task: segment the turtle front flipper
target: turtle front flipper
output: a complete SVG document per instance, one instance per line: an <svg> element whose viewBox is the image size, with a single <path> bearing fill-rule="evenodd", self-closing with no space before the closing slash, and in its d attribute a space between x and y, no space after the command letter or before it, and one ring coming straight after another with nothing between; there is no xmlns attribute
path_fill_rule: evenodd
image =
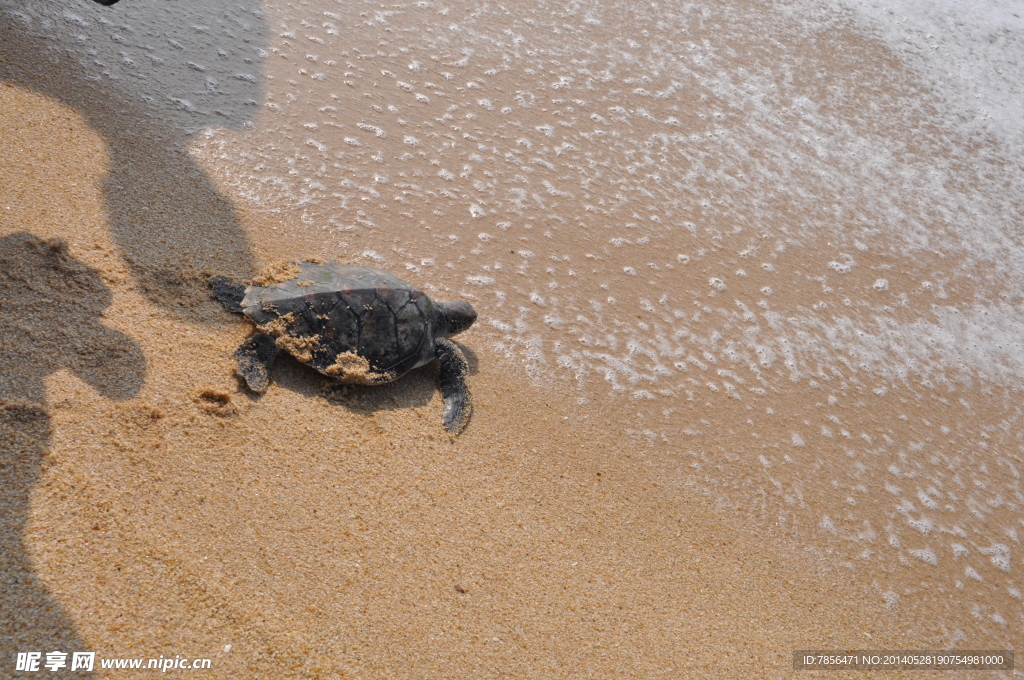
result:
<svg viewBox="0 0 1024 680"><path fill-rule="evenodd" d="M256 333L248 338L234 353L238 367L238 372L245 380L249 389L260 394L266 391L269 381L269 366L278 352L278 347L273 337L265 333Z"/></svg>
<svg viewBox="0 0 1024 680"><path fill-rule="evenodd" d="M435 342L435 353L440 363L440 387L444 405L443 421L446 428L454 434L460 433L466 426L472 413L471 395L465 379L468 369L468 364L462 352L456 345L446 338L438 338Z"/></svg>

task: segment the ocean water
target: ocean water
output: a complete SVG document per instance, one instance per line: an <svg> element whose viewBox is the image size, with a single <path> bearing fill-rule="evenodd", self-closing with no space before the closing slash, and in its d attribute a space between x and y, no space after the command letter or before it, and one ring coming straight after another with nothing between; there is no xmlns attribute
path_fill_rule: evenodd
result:
<svg viewBox="0 0 1024 680"><path fill-rule="evenodd" d="M490 3L244 2L228 6L124 0L113 11L83 3L3 3L6 18L51 38L52 49L75 54L84 69L138 97L160 118L194 134L191 152L235 202L274 216L285 236L333 244L340 259L390 269L439 297L472 300L482 318L473 338L530 379L566 395L565 418L605 417L679 493L701 492L748 521L785 534L795 549L857 573L895 613L939 628L947 645L1018 640L1024 623L1020 550L1024 529L1020 392L1024 380L1022 102L1024 3L800 2L787 3L573 2Z"/></svg>

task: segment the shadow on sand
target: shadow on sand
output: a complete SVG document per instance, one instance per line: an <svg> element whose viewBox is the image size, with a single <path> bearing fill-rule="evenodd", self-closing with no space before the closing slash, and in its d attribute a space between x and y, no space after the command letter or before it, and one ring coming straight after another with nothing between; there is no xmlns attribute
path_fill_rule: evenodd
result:
<svg viewBox="0 0 1024 680"><path fill-rule="evenodd" d="M103 188L111 233L140 290L154 303L192 323L200 322L202 307L212 304L203 274L208 271L249 278L253 272L253 257L238 215L187 152L196 132L207 125L239 129L254 120L262 82L260 61L267 31L258 0L237 0L229 6L197 1L130 0L109 8L85 1L0 0L0 80L32 89L78 111L104 138L110 157L110 171ZM31 492L45 468L52 433L43 380L53 372L66 367L108 399L127 400L140 390L145 374L145 359L135 341L103 325L100 317L113 297L96 272L68 255L62 244L23 233L9 234L0 223L0 676L13 672L15 652L88 651L67 615L37 578L24 541Z"/></svg>
<svg viewBox="0 0 1024 680"><path fill-rule="evenodd" d="M108 399L123 400L133 397L142 386L145 374L145 361L140 347L130 338L101 324L102 313L113 298L96 272L68 255L61 241L45 242L30 234L20 233L0 238L0 377L0 583L0 647L5 671L17 652L88 651L57 603L33 572L32 560L23 541L29 517L31 491L44 472L50 437L50 418L45 401L45 378L56 370L68 369Z"/></svg>

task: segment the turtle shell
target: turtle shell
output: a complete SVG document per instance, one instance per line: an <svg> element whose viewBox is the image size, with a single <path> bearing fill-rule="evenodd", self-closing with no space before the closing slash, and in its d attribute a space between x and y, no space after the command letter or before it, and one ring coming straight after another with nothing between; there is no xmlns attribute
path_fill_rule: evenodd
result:
<svg viewBox="0 0 1024 680"><path fill-rule="evenodd" d="M242 304L243 312L265 332L273 336L278 346L320 372L345 382L373 384L389 381L435 358L431 322L434 317L434 304L422 290L384 271L330 262L324 263L304 262L299 265L298 276L290 280L263 286L255 285L247 287Z"/></svg>

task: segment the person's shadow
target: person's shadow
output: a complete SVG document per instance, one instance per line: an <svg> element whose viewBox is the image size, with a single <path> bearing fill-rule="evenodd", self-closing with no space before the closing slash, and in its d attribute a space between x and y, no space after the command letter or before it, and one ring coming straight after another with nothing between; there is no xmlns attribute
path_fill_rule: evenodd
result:
<svg viewBox="0 0 1024 680"><path fill-rule="evenodd" d="M45 401L45 377L60 369L68 369L106 397L118 400L132 398L142 387L146 364L140 346L129 337L102 324L102 315L112 298L96 271L69 256L62 241L43 241L25 232L0 237L0 446L0 649L3 668L14 661L16 652L88 651L57 603L36 576L24 540L29 515L31 491L43 472L50 438L50 418Z"/></svg>
<svg viewBox="0 0 1024 680"><path fill-rule="evenodd" d="M254 259L238 214L188 153L195 134L207 126L241 129L255 120L262 94L262 61L268 32L258 0L234 0L229 4L196 0L125 0L110 8L85 0L0 0L0 83L29 88L76 110L105 139L111 168L102 188L111 234L140 291L156 305L193 323L203 323L207 311L220 308L209 296L205 275L211 272L246 279L254 274ZM69 256L65 248L24 233L10 234L0 222L0 669L13 671L16 652L87 651L68 616L35 575L24 541L31 489L40 478L52 434L43 378L62 367L71 370L107 398L122 400L137 394L145 374L145 361L136 342L102 324L101 314L112 298L96 272ZM62 225L73 239L75 224ZM54 142L72 145L72 138Z"/></svg>

